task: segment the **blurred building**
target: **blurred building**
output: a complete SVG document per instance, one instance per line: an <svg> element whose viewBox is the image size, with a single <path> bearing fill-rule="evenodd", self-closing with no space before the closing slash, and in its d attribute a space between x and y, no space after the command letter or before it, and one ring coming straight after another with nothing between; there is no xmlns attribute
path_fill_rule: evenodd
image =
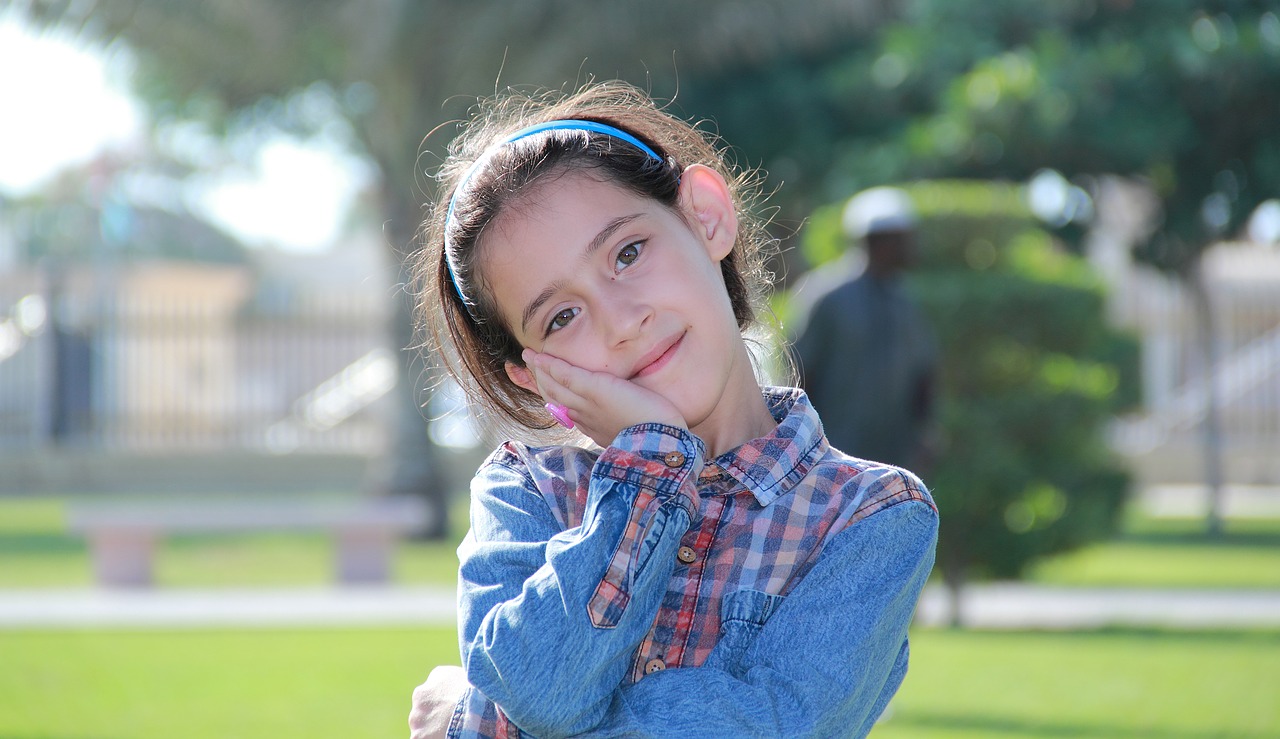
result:
<svg viewBox="0 0 1280 739"><path fill-rule="evenodd" d="M251 253L238 263L156 258L44 261L34 265L12 260L0 269L0 481L0 491L48 487L92 487L98 475L128 474L128 468L168 459L171 473L153 471L158 479L181 474L179 461L205 460L227 472L261 465L262 460L287 456L352 460L339 476L358 479L362 461L381 453L387 444L386 399L396 376L396 358L386 329L394 295L380 243L348 244L321 254Z"/></svg>

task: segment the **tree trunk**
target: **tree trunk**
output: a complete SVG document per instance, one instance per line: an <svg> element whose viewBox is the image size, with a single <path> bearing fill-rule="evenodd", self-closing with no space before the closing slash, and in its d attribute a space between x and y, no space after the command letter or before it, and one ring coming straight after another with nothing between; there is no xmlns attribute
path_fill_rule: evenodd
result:
<svg viewBox="0 0 1280 739"><path fill-rule="evenodd" d="M1212 537L1221 536L1223 526L1223 434L1221 418L1221 400L1217 375L1219 361L1217 320L1212 300L1205 282L1203 259L1198 259L1191 269L1188 282L1195 313L1197 343L1204 373L1205 411L1202 429L1204 471L1208 497L1208 508L1206 516L1206 533Z"/></svg>
<svg viewBox="0 0 1280 739"><path fill-rule="evenodd" d="M383 456L374 463L370 485L376 494L390 495L399 494L421 496L426 503L430 516L422 537L430 539L442 538L448 534L450 493L444 456L429 436L429 421L425 409L430 387L430 375L417 347L418 341L413 321L413 297L405 287L409 281L409 273L405 266L406 255L411 254L412 233L417 224L411 215L418 209L407 199L386 198L384 211L392 215L387 225L386 240L394 261L397 276L390 330L390 342L399 359L396 383L392 396L391 441Z"/></svg>
<svg viewBox="0 0 1280 739"><path fill-rule="evenodd" d="M946 620L950 628L960 628L964 626L963 593L966 577L966 568L958 552L953 551L941 559L943 579L947 594L947 606L948 610Z"/></svg>

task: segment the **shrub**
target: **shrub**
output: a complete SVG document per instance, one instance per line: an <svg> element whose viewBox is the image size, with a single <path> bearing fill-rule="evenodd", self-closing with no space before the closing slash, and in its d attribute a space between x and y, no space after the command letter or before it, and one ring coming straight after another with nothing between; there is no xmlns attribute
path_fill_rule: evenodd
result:
<svg viewBox="0 0 1280 739"><path fill-rule="evenodd" d="M1018 577L1035 559L1107 537L1114 532L1130 479L1105 445L1105 427L1112 414L1137 402L1137 343L1107 325L1104 286L1085 261L1062 248L1027 211L1018 186L974 181L928 181L905 186L920 213L919 264L908 277L908 287L934 325L940 345L939 408L940 457L927 475L941 514L939 568L954 594L968 577ZM840 203L816 211L802 236L802 252L814 265L831 259L841 252Z"/></svg>

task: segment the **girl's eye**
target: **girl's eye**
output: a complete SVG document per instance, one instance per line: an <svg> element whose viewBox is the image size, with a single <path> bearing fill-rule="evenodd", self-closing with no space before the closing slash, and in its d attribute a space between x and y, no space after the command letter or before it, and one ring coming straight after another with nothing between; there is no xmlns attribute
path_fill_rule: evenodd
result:
<svg viewBox="0 0 1280 739"><path fill-rule="evenodd" d="M615 258L617 266L621 268L627 267L634 263L639 257L642 249L642 242L636 242L623 247L619 251Z"/></svg>
<svg viewBox="0 0 1280 739"><path fill-rule="evenodd" d="M554 314L547 329L547 335L563 328L569 324L576 316L580 309L576 308L567 308L561 310Z"/></svg>

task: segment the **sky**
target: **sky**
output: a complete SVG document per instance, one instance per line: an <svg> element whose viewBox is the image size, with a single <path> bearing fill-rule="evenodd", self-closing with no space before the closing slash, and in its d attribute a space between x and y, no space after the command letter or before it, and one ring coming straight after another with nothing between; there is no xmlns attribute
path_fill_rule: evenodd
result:
<svg viewBox="0 0 1280 739"><path fill-rule="evenodd" d="M35 35L25 28L13 10L0 15L0 100L4 100L7 113L0 117L0 188L11 194L27 194L63 168L85 162L104 147L124 144L137 135L142 123L141 111L109 78L103 58L76 44L68 34Z"/></svg>
<svg viewBox="0 0 1280 739"><path fill-rule="evenodd" d="M145 136L146 112L128 93L130 60L125 50L89 45L67 32L31 29L16 10L0 11L0 95L6 113L0 117L0 193L15 197L32 193L66 169L86 163L102 151L139 145ZM369 183L368 168L352 155L313 142L277 137L267 140L248 161L235 168L207 173L190 184L182 196L192 210L251 246L270 246L292 251L321 251L332 245L359 190Z"/></svg>

